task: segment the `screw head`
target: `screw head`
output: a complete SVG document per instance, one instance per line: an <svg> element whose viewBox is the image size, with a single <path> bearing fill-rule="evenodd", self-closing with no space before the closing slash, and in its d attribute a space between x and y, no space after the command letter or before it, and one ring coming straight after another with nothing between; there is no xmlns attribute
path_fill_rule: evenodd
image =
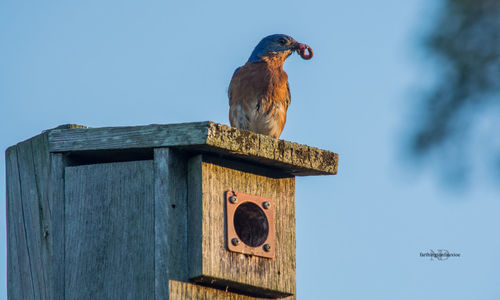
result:
<svg viewBox="0 0 500 300"><path fill-rule="evenodd" d="M235 203L237 202L237 197L235 196L230 196L229 199L230 202L234 204Z"/></svg>
<svg viewBox="0 0 500 300"><path fill-rule="evenodd" d="M264 201L266 202L262 202L264 203L262 204L265 209L269 209L271 205L271 203L267 201Z"/></svg>
<svg viewBox="0 0 500 300"><path fill-rule="evenodd" d="M233 238L231 241L231 243L235 246L237 246L240 242L238 238Z"/></svg>
<svg viewBox="0 0 500 300"><path fill-rule="evenodd" d="M263 249L267 252L269 252L271 249L271 245L269 244L264 244Z"/></svg>

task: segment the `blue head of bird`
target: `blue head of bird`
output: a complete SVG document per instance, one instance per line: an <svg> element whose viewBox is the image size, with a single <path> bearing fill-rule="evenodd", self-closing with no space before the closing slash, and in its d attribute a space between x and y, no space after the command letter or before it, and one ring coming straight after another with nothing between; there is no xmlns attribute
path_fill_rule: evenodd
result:
<svg viewBox="0 0 500 300"><path fill-rule="evenodd" d="M290 36L283 34L274 34L265 37L259 42L253 51L248 61L251 62L260 62L263 58L280 57L284 60L294 52L307 46L298 42Z"/></svg>

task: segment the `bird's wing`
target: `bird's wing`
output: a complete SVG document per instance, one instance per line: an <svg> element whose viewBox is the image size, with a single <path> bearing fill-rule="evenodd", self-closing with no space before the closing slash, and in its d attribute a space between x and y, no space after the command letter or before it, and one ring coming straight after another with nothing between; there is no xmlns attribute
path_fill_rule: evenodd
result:
<svg viewBox="0 0 500 300"><path fill-rule="evenodd" d="M287 80L286 86L287 90L287 94L285 98L285 102L287 107L288 109L288 107L291 103L291 95L290 90L289 83Z"/></svg>
<svg viewBox="0 0 500 300"><path fill-rule="evenodd" d="M230 106L229 115L229 119L232 126L242 129L249 129L249 123L253 113L256 109L256 103L253 103L255 98L255 90L252 84L252 78L255 77L252 71L252 68L245 65L236 69L232 77L228 90L229 106Z"/></svg>
<svg viewBox="0 0 500 300"><path fill-rule="evenodd" d="M232 103L232 102L234 91L234 90L238 88L236 86L240 84L236 82L239 81L238 78L235 78L237 73L241 68L242 67L237 67L239 68L236 68L232 76L228 90L228 94L229 104L231 107Z"/></svg>

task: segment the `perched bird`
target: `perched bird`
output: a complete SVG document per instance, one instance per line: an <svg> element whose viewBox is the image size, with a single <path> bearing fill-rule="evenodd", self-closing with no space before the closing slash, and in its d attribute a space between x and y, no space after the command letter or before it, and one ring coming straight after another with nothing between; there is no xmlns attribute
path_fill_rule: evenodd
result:
<svg viewBox="0 0 500 300"><path fill-rule="evenodd" d="M291 101L287 74L283 69L283 65L286 59L295 51L304 59L311 59L313 54L311 47L298 42L288 35L280 34L273 34L262 39L254 49L246 64L236 69L233 75L228 89L229 105L229 118L231 126L241 129L271 136L277 138L281 135L286 121L286 113ZM307 49L310 54L305 54Z"/></svg>

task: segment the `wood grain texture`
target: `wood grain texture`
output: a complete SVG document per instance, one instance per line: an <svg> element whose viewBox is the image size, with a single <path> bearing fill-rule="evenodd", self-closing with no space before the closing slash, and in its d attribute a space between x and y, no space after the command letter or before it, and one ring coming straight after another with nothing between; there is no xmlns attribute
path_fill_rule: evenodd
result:
<svg viewBox="0 0 500 300"><path fill-rule="evenodd" d="M49 186L50 170L50 154L48 150L47 134L41 134L31 140L31 149L26 149L32 153L26 153L27 157L32 157L33 161L33 172L29 178L34 180L38 195L35 197L38 202L38 206L33 202L29 205L35 220L40 223L38 229L35 224L36 232L33 234L38 237L34 241L39 244L35 247L40 247L40 252L39 257L40 263L39 267L44 281L42 290L40 293L41 298L54 299L54 294L52 278L51 274L52 258L50 251L52 250L52 240L50 234L52 227L50 212L50 206L48 190Z"/></svg>
<svg viewBox="0 0 500 300"><path fill-rule="evenodd" d="M33 288L36 292L36 295L43 299L48 296L46 283L47 277L46 270L42 264L41 252L43 248L41 244L42 240L42 232L47 225L42 223L44 220L41 214L45 210L41 201L42 193L38 184L33 154L32 140L18 144L18 166L20 171L19 178L21 185L21 192L22 210L24 221L24 229L26 234L26 238L30 263L31 274L33 281Z"/></svg>
<svg viewBox="0 0 500 300"><path fill-rule="evenodd" d="M65 275L64 259L65 255L64 250L65 237L64 224L65 220L64 215L65 202L64 185L64 169L67 163L63 154L59 153L52 153L50 163L50 176L48 179L48 191L50 218L50 222L51 226L47 234L49 238L49 247L51 256L50 265L50 280L53 292L51 299L58 300L65 299L64 291Z"/></svg>
<svg viewBox="0 0 500 300"><path fill-rule="evenodd" d="M133 161L125 162L65 167L65 299L154 299L154 186L153 161Z"/></svg>
<svg viewBox="0 0 500 300"><path fill-rule="evenodd" d="M18 166L17 147L13 146L6 151L6 167L7 201L6 205L7 221L7 232L8 240L7 247L8 265L7 263L8 297L11 299L35 299L35 293L29 253L29 249L27 245L27 237L25 229L25 225L21 193L20 172Z"/></svg>
<svg viewBox="0 0 500 300"><path fill-rule="evenodd" d="M10 156L16 155L16 161L11 157L8 164L18 164L7 168L8 189L14 188L13 193L8 192L7 200L12 209L8 212L15 220L8 225L14 227L13 236L9 235L8 240L17 239L15 249L10 247L11 251L18 251L17 256L20 261L18 267L23 274L29 273L30 283L28 287L26 278L20 278L20 286L13 285L9 287L9 294L21 294L26 293L26 289L31 289L35 299L54 299L54 292L51 271L51 238L49 234L51 227L48 188L48 180L50 172L50 159L46 134L41 134L19 144L9 150ZM14 261L10 260L11 266Z"/></svg>
<svg viewBox="0 0 500 300"><path fill-rule="evenodd" d="M252 297L234 293L202 286L190 283L171 280L169 282L170 291L169 292L169 300L184 300L188 299L205 300L262 300L263 298ZM284 298L279 298L285 300L294 300L296 296L291 296Z"/></svg>
<svg viewBox="0 0 500 300"><path fill-rule="evenodd" d="M276 168L295 176L322 175L337 174L338 154L317 148L277 139L271 137L237 129L224 125L211 122L198 122L178 124L125 127L114 127L79 129L55 129L49 131L49 146L51 152L85 151L161 147L178 147L193 152L217 153Z"/></svg>
<svg viewBox="0 0 500 300"><path fill-rule="evenodd" d="M255 174L231 168L230 162L226 165L219 162L215 163L208 156L197 156L188 162L188 183L189 189L188 200L190 264L190 277L194 281L220 288L230 287L234 291L240 291L253 296L282 297L295 294L295 277L296 271L295 250L294 177L276 178ZM225 225L224 221L225 207L225 201L224 194L228 189L244 193L273 199L275 204L276 254L274 259L245 255L228 251L225 242Z"/></svg>
<svg viewBox="0 0 500 300"><path fill-rule="evenodd" d="M13 299L64 299L64 290L61 284L64 280L63 263L64 256L63 231L63 217L64 201L63 182L64 160L62 154L52 154L48 151L47 134L43 133L28 140L11 147L6 151L7 193L8 261L8 296Z"/></svg>
<svg viewBox="0 0 500 300"><path fill-rule="evenodd" d="M210 122L208 132L207 143L213 151L226 155L240 158L251 162L255 162L266 165L278 168L294 176L327 175L332 175L337 174L338 164L338 154L325 150L309 146L283 140L276 139L265 135L258 134L248 131L240 130L220 124Z"/></svg>
<svg viewBox="0 0 500 300"><path fill-rule="evenodd" d="M207 122L200 122L196 123L188 123L164 125L155 125L120 127L87 128L59 129L50 130L49 136L50 140L50 150L54 152L79 151L119 149L146 148L204 144L208 130Z"/></svg>
<svg viewBox="0 0 500 300"><path fill-rule="evenodd" d="M188 233L187 231L188 239L189 275L191 278L203 273L203 253L202 246L203 236L204 232L202 228L203 220L203 208L202 171L202 155L198 154L189 159L188 164ZM220 219L223 216L219 216ZM220 229L223 230L222 226Z"/></svg>
<svg viewBox="0 0 500 300"><path fill-rule="evenodd" d="M188 280L188 250L186 231L187 233L187 179L186 158L182 154L170 148L156 148L154 152L155 184L155 299L168 299L169 291L169 279L179 280L184 281Z"/></svg>

